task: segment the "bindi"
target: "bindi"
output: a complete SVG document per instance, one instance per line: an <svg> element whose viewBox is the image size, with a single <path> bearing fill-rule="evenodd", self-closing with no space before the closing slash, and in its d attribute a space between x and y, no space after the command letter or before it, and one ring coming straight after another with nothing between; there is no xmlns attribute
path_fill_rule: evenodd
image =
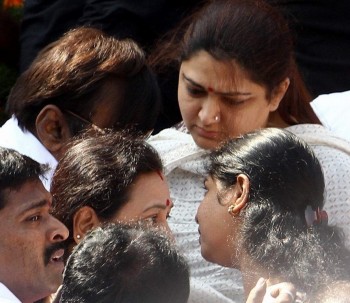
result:
<svg viewBox="0 0 350 303"><path fill-rule="evenodd" d="M214 92L214 89L212 87L208 86L207 91L210 92Z"/></svg>

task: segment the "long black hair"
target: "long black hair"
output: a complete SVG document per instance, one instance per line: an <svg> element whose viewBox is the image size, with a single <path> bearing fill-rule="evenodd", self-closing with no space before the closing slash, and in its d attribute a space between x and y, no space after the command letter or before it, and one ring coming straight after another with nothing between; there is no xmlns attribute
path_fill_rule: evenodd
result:
<svg viewBox="0 0 350 303"><path fill-rule="evenodd" d="M268 271L271 276L281 276L308 292L330 281L350 278L350 252L345 248L342 232L335 227L328 226L324 221L312 224L307 219L309 213L315 214L320 213L324 203L323 195L325 186L322 170L318 160L309 146L292 133L281 129L268 128L263 130L253 132L227 142L219 149L211 153L208 173L223 185L223 190L226 190L236 183L236 175L243 174L250 178L249 197L246 207L240 212L242 223L240 231L240 247L258 264Z"/></svg>

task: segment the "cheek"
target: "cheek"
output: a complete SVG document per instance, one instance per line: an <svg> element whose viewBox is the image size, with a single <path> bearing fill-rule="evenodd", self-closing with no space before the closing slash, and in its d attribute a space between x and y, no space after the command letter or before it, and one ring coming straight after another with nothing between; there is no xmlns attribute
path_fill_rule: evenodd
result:
<svg viewBox="0 0 350 303"><path fill-rule="evenodd" d="M222 222L224 219L220 218L222 224L212 224L212 226L204 231L201 238L201 253L203 257L208 261L214 263L224 266L231 266L232 260L231 258L233 250L232 247L232 243L233 239L231 239L228 229L229 223L227 222Z"/></svg>
<svg viewBox="0 0 350 303"><path fill-rule="evenodd" d="M182 99L182 101L179 101L179 107L181 114L183 118L184 119L190 116L191 116L191 114L192 110L190 104L189 106L189 102L187 102Z"/></svg>
<svg viewBox="0 0 350 303"><path fill-rule="evenodd" d="M185 90L182 84L180 83L179 82L178 91L178 101L180 108L184 106L185 100L187 99L186 97Z"/></svg>
<svg viewBox="0 0 350 303"><path fill-rule="evenodd" d="M215 205L216 202L212 201L204 200L200 206L197 213L200 226L200 230L201 252L203 257L207 260L214 263L223 264L223 252L226 251L228 235L227 230L229 223L225 218L225 208L219 204Z"/></svg>
<svg viewBox="0 0 350 303"><path fill-rule="evenodd" d="M198 112L198 107L197 102L190 97L185 90L186 89L181 89L179 86L178 98L180 111L182 116L184 120L187 118L192 118L196 116Z"/></svg>
<svg viewBox="0 0 350 303"><path fill-rule="evenodd" d="M260 109L249 109L238 111L233 112L228 110L226 110L227 115L225 120L226 122L226 128L228 131L230 137L234 137L242 135L260 128L266 127L269 112L264 108Z"/></svg>

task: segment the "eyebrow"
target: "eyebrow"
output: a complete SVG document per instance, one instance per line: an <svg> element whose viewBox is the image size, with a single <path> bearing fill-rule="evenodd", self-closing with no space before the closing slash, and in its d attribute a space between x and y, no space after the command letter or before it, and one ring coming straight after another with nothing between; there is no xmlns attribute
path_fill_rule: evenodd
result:
<svg viewBox="0 0 350 303"><path fill-rule="evenodd" d="M30 203L30 204L21 210L22 213L24 213L30 210L43 207L47 205L50 207L50 205L49 201L45 200L40 200L42 201L38 201Z"/></svg>
<svg viewBox="0 0 350 303"><path fill-rule="evenodd" d="M240 91L234 92L219 92L214 90L214 93L218 95L229 97L242 96L240 95L246 96L250 96L251 94L252 93L244 92L238 92ZM186 77L185 73L182 73L183 78L192 85L203 90L207 91L203 86L197 83L193 80L187 76Z"/></svg>

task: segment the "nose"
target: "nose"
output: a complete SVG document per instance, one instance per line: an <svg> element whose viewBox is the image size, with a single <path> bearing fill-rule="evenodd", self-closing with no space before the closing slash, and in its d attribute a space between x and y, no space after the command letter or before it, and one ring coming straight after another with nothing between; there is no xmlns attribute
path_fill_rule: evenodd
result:
<svg viewBox="0 0 350 303"><path fill-rule="evenodd" d="M52 215L51 217L51 226L49 230L49 237L51 242L59 242L63 241L67 239L69 235L69 231L65 225L60 221L54 217Z"/></svg>
<svg viewBox="0 0 350 303"><path fill-rule="evenodd" d="M198 115L203 125L209 125L217 123L220 121L220 107L217 100L210 96L208 96L208 97L203 103Z"/></svg>

